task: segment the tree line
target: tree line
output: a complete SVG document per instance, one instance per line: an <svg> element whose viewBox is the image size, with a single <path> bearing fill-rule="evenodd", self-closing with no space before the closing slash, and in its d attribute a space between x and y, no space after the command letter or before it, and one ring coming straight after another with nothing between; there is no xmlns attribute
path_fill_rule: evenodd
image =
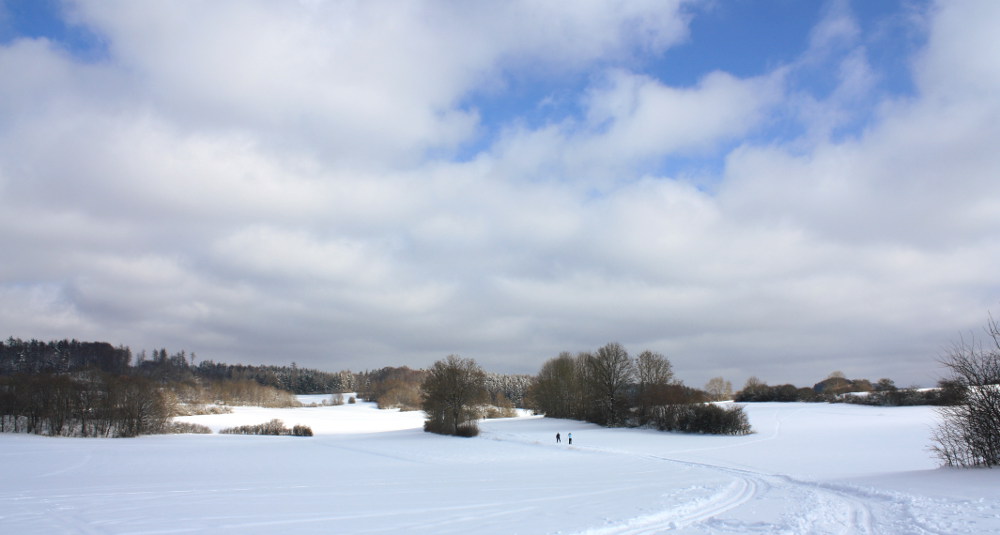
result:
<svg viewBox="0 0 1000 535"><path fill-rule="evenodd" d="M880 406L908 406L923 405L942 406L953 405L961 401L961 385L950 379L943 379L938 382L937 388L921 389L914 387L899 388L890 378L883 378L873 383L867 379L847 379L842 372L837 371L811 387L798 387L792 384L770 385L755 376L748 378L743 388L732 396L735 402L814 402L845 403Z"/></svg>
<svg viewBox="0 0 1000 535"><path fill-rule="evenodd" d="M353 387L356 377L349 372L330 373L290 366L259 366L231 365L205 361L195 364L197 356L181 351L170 355L165 349L154 350L149 358L143 350L132 363L133 355L128 347L101 342L23 340L11 337L0 343L0 431L60 436L107 437L126 437L172 431L170 418L183 414L197 414L207 410L218 411L229 405L249 405L271 407L299 406L293 393L330 393Z"/></svg>
<svg viewBox="0 0 1000 535"><path fill-rule="evenodd" d="M253 381L259 384L298 394L314 394L355 391L357 375L348 371L328 372L299 367L294 363L285 366L232 364L219 363L208 360L199 362L196 355L182 350L171 354L164 348L154 350L149 354L144 350L134 356L128 346L113 346L106 342L82 342L75 339L45 342L33 339L27 341L11 337L0 343L0 376L19 374L65 374L83 370L95 369L112 374L137 375L162 383L174 383L195 380L218 381Z"/></svg>
<svg viewBox="0 0 1000 535"><path fill-rule="evenodd" d="M546 362L535 377L525 381L524 407L549 417L576 419L613 427L653 427L657 429L701 433L742 434L750 432L748 419L740 406L724 408L710 403L708 393L686 386L675 378L670 360L660 354L645 350L633 359L621 344L612 342L593 352L584 352L575 356L566 352ZM479 432L474 423L491 399L487 387L487 374L472 360L452 355L434 364L421 386L422 407L426 414L425 430L443 434L472 436Z"/></svg>
<svg viewBox="0 0 1000 535"><path fill-rule="evenodd" d="M11 337L0 343L0 376L19 374L26 375L48 373L58 374L87 369L97 369L105 372L122 374L128 370L132 356L130 348L122 346L115 347L105 342L83 342L76 340L67 340L44 342L34 339L27 341Z"/></svg>
<svg viewBox="0 0 1000 535"><path fill-rule="evenodd" d="M0 377L0 432L18 432L57 436L110 437L128 437L162 432L173 415L169 394L150 380L140 377L119 375L94 370L78 373L72 376L49 373L7 375Z"/></svg>

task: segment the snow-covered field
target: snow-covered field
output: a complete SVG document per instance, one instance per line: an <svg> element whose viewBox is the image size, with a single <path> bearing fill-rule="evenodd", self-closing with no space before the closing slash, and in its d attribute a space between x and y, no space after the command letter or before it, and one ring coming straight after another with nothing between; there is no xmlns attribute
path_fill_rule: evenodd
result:
<svg viewBox="0 0 1000 535"><path fill-rule="evenodd" d="M906 533L1000 533L1000 470L942 470L927 449L936 416L931 408L882 408L820 404L751 404L746 407L756 434L742 437L691 436L640 430L608 429L573 421L528 417L482 422L482 435L471 439L451 438L422 433L422 414L382 411L361 404L293 409L238 408L233 414L182 418L217 429L281 418L287 426L309 424L317 435L311 438L214 435L149 436L136 439L74 439L0 434L0 533L297 533L488 533L495 534L574 533L601 534L684 533ZM563 444L555 444L555 433L562 433Z"/></svg>

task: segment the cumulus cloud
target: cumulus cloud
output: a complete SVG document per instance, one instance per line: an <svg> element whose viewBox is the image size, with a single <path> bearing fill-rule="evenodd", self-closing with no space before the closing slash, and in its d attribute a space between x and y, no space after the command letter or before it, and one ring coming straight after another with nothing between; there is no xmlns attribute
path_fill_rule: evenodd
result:
<svg viewBox="0 0 1000 535"><path fill-rule="evenodd" d="M107 50L99 58L79 59L49 38L17 38L0 46L0 78L0 290L0 321L17 337L101 339L143 348L166 346L229 362L289 362L331 370L403 364L422 367L452 352L476 358L493 371L531 372L560 351L589 350L614 339L637 351L648 348L668 354L680 376L696 386L715 375L806 383L839 368L852 376L893 377L900 383L933 381L936 351L958 332L977 326L1000 292L989 269L1000 262L998 170L997 46L989 31L1000 16L991 3L936 6L925 14L926 45L910 54L915 94L886 92L862 27L846 2L831 2L797 60L744 78L707 66L697 83L681 88L661 80L645 63L690 38L688 2L578 2L570 5L515 2L496 5L396 2L261 2L73 2L63 15L99 36ZM525 120L526 110L497 115L477 96L504 94L515 80L557 86L568 107L542 122ZM826 75L822 91L808 82L817 71Z"/></svg>

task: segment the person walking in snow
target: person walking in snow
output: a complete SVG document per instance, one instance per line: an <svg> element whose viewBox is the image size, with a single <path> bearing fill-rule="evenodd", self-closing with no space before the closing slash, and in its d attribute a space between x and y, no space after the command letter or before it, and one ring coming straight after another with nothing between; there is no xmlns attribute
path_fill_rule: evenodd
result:
<svg viewBox="0 0 1000 535"><path fill-rule="evenodd" d="M560 434L558 432L556 435L556 440L557 444L561 442Z"/></svg>

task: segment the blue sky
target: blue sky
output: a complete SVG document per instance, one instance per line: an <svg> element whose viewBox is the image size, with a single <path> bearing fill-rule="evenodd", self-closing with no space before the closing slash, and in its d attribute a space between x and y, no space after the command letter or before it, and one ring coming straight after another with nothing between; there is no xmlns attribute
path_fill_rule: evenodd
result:
<svg viewBox="0 0 1000 535"><path fill-rule="evenodd" d="M85 60L98 60L106 57L106 50L100 36L85 26L74 23L66 17L64 3L58 0L37 0L33 1L16 0L2 2L3 15L0 19L0 42L6 43L23 38L44 38L52 41L68 53Z"/></svg>
<svg viewBox="0 0 1000 535"><path fill-rule="evenodd" d="M847 375L929 385L940 373L935 359L950 340L979 326L1000 297L992 268L1000 261L997 132L1000 54L992 34L1000 17L995 2L869 1L689 1L457 4L446 2L140 2L120 1L22 2L0 2L0 248L11 253L0 269L0 321L6 337L101 339L134 347L194 351L203 359L357 370L388 365L425 366L451 353L478 359L489 370L531 373L561 351L586 351L617 340L636 353L648 348L668 355L681 378L698 387L713 376L809 384L838 369Z"/></svg>

